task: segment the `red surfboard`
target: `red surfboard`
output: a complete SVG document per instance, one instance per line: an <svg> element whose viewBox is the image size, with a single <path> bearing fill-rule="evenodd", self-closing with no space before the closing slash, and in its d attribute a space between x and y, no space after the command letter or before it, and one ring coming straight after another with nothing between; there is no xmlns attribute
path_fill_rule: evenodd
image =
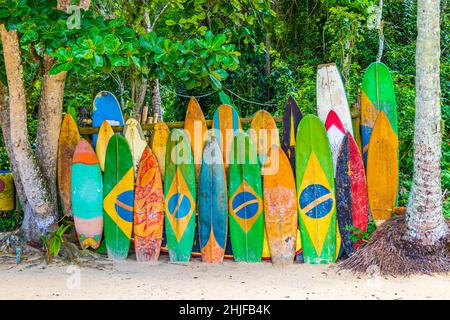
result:
<svg viewBox="0 0 450 320"><path fill-rule="evenodd" d="M336 196L338 223L343 245L348 255L352 255L360 243L353 244L349 238L351 231L347 230L347 226L353 226L358 228L362 231L366 231L368 223L368 199L365 173L363 161L358 147L354 139L351 134L347 133L342 142L337 162L336 175Z"/></svg>

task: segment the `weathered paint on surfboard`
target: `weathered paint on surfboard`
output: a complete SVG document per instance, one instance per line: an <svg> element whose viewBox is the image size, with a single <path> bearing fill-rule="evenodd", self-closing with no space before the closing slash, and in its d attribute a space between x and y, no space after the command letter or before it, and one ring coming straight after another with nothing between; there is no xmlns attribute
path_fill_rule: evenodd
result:
<svg viewBox="0 0 450 320"><path fill-rule="evenodd" d="M133 223L134 191L134 184L133 161L129 145L124 137L116 133L109 141L106 153L105 169L104 176L104 200L103 204L104 214L104 231L107 250L109 257L118 260L127 258L129 249Z"/></svg>
<svg viewBox="0 0 450 320"><path fill-rule="evenodd" d="M381 222L390 219L395 205L398 191L398 138L389 122L388 118L382 110L378 116L373 129L370 140L367 157L367 184L369 203L373 219L377 222Z"/></svg>
<svg viewBox="0 0 450 320"><path fill-rule="evenodd" d="M334 110L344 127L346 132L349 132L353 135L352 119L343 82L340 74L335 63L330 63L328 64L318 65L317 82L317 110L318 116L324 124L331 109Z"/></svg>
<svg viewBox="0 0 450 320"><path fill-rule="evenodd" d="M297 133L296 162L297 175L296 175L300 230L302 241L302 248L305 262L314 264L334 262L338 253L336 241L337 235L336 210L333 168L331 151L324 125L317 116L307 115L300 122Z"/></svg>
<svg viewBox="0 0 450 320"><path fill-rule="evenodd" d="M104 120L107 120L111 126L119 126L124 125L124 121L121 109L119 104L115 96L111 92L105 91L100 91L96 96L93 103L92 120L92 127L100 127ZM95 148L97 140L97 134L93 134L93 145Z"/></svg>
<svg viewBox="0 0 450 320"><path fill-rule="evenodd" d="M63 211L65 216L73 216L72 210L71 179L71 172L73 156L77 145L80 139L79 131L75 122L70 114L66 113L62 122L58 144L57 165L58 188L60 196Z"/></svg>
<svg viewBox="0 0 450 320"><path fill-rule="evenodd" d="M270 158L278 162L278 170L274 170L272 174L267 174L263 176L264 214L265 228L267 232L268 243L270 250L270 255L273 263L277 265L284 265L293 263L295 254L296 240L298 220L297 215L297 202L295 180L288 158L280 147L275 145L269 151Z"/></svg>
<svg viewBox="0 0 450 320"><path fill-rule="evenodd" d="M105 164L106 150L110 139L114 134L114 132L109 123L105 120L104 120L101 126L100 126L96 144L95 149L101 170L104 171Z"/></svg>
<svg viewBox="0 0 450 320"><path fill-rule="evenodd" d="M136 119L130 118L126 122L124 129L124 136L127 141L131 151L134 165L134 171L136 174L139 164L139 162L142 156L142 154L147 146L147 142L146 141L145 136L139 123Z"/></svg>
<svg viewBox="0 0 450 320"><path fill-rule="evenodd" d="M134 224L133 228L135 252L137 261L142 262L147 262L157 261L159 257L162 239L164 222L164 195L162 182L156 157L153 154L149 147L146 147L142 155L136 177L134 196Z"/></svg>
<svg viewBox="0 0 450 320"><path fill-rule="evenodd" d="M234 259L235 261L250 262L257 262L261 259L263 247L264 229L264 218L262 194L262 185L260 171L260 167L258 162L256 149L250 137L242 131L238 132L233 140L229 176L229 226Z"/></svg>
<svg viewBox="0 0 450 320"><path fill-rule="evenodd" d="M210 263L219 263L223 261L227 237L228 205L227 185L222 155L219 145L215 137L211 137L206 143L203 153L199 184L199 230L202 261Z"/></svg>
<svg viewBox="0 0 450 320"><path fill-rule="evenodd" d="M286 104L283 116L282 137L281 145L283 150L290 161L291 167L295 178L295 157L296 135L298 125L301 120L303 116L301 111L298 105L292 96L290 96Z"/></svg>
<svg viewBox="0 0 450 320"><path fill-rule="evenodd" d="M397 111L395 91L393 81L391 75L387 66L380 62L376 62L369 65L364 74L362 85L361 102L361 139L363 151L363 156L366 166L367 164L367 156L368 146L375 122L380 111L383 111L388 119L392 130L398 137Z"/></svg>
<svg viewBox="0 0 450 320"><path fill-rule="evenodd" d="M333 159L333 167L335 173L336 171L336 165L339 152L341 145L346 133L343 125L338 116L334 110L330 110L325 122L325 127L327 131L327 135L329 140Z"/></svg>
<svg viewBox="0 0 450 320"><path fill-rule="evenodd" d="M280 146L279 132L275 122L270 113L264 110L260 110L255 113L250 126L249 134L256 147L261 170L261 175L271 174L276 168L276 164L273 159L268 158L270 148L273 146ZM270 251L267 239L267 231L265 227L264 232L264 241L262 259L270 259Z"/></svg>
<svg viewBox="0 0 450 320"><path fill-rule="evenodd" d="M9 211L14 210L15 205L14 184L13 179L13 175L11 171L0 170L0 211Z"/></svg>
<svg viewBox="0 0 450 320"><path fill-rule="evenodd" d="M242 128L240 120L238 113L235 108L229 105L222 105L217 108L214 114L213 121L213 135L218 139L219 145L222 151L224 162L225 168L228 172L229 165L229 161L231 149L231 145L234 137L239 129L243 129Z"/></svg>
<svg viewBox="0 0 450 320"><path fill-rule="evenodd" d="M161 173L162 182L164 180L165 168L165 163L166 149L168 137L170 133L170 129L168 128L167 124L163 122L160 122L154 125L151 147L152 151L156 157L158 162L159 169Z"/></svg>
<svg viewBox="0 0 450 320"><path fill-rule="evenodd" d="M353 244L349 237L352 234L348 227L353 226L358 228L364 232L367 230L368 220L368 203L367 188L363 161L357 145L355 141L351 135L347 133L341 145L337 162L336 179L335 177L336 189L337 215L339 230L342 237L342 242L347 255L352 255L360 243Z"/></svg>
<svg viewBox="0 0 450 320"><path fill-rule="evenodd" d="M195 224L196 197L195 170L191 148L187 137L183 129L175 129L171 131L168 139L166 157L164 187L165 209L165 228L170 259L173 262L185 262L189 261L192 250L194 240Z"/></svg>
<svg viewBox="0 0 450 320"><path fill-rule="evenodd" d="M85 139L80 139L73 155L71 183L72 204L75 228L80 244L83 249L90 247L96 250L101 242L103 231L103 212L102 208L103 200L103 186L102 175L96 154L90 144Z"/></svg>
<svg viewBox="0 0 450 320"><path fill-rule="evenodd" d="M196 99L193 97L191 97L188 106L185 118L184 128L190 143L193 155L196 172L196 179L198 180L200 172L200 168L202 163L202 157L205 141L207 137L207 128L205 118L202 110Z"/></svg>

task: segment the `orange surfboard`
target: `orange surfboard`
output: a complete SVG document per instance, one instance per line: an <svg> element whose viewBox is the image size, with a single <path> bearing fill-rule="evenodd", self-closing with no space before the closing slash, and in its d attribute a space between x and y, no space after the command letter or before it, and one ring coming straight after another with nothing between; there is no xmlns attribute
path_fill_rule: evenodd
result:
<svg viewBox="0 0 450 320"><path fill-rule="evenodd" d="M134 197L134 243L137 261L142 262L147 262L157 261L160 253L163 232L164 216L164 207L163 186L157 160L149 147L145 147L139 165L136 177Z"/></svg>
<svg viewBox="0 0 450 320"><path fill-rule="evenodd" d="M153 154L156 156L161 176L162 181L164 181L165 165L165 160L167 140L170 133L170 129L168 128L167 124L163 122L160 122L155 124L153 131L151 147Z"/></svg>
<svg viewBox="0 0 450 320"><path fill-rule="evenodd" d="M295 181L291 166L289 161L283 150L278 146L272 146L269 152L271 159L278 158L278 169L272 174L267 174L263 176L264 207L264 219L271 259L274 264L279 265L291 264L294 260L296 244L297 226L297 217L296 188Z"/></svg>
<svg viewBox="0 0 450 320"><path fill-rule="evenodd" d="M398 191L398 168L399 164L398 155L398 138L391 126L385 112L381 111L378 116L373 129L370 139L367 158L367 183L369 203L372 216L376 223L380 223L391 218L393 209L396 203L396 199Z"/></svg>
<svg viewBox="0 0 450 320"><path fill-rule="evenodd" d="M58 188L65 217L66 216L73 216L72 209L71 182L71 173L72 159L77 145L80 139L78 128L75 122L69 113L66 113L62 122L58 144L57 164Z"/></svg>

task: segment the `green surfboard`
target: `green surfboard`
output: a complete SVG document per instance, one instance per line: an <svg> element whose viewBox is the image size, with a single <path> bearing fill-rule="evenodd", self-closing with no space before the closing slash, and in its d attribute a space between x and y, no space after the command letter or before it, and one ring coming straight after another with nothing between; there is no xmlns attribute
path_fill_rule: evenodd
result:
<svg viewBox="0 0 450 320"><path fill-rule="evenodd" d="M104 178L104 199L103 203L104 217L104 232L108 256L111 258L119 260L127 258L130 245L130 241L132 232L134 193L134 178L133 161L129 145L123 136L116 134L109 140L106 152Z"/></svg>
<svg viewBox="0 0 450 320"><path fill-rule="evenodd" d="M313 115L307 115L301 121L298 128L296 139L297 143L296 152L296 177L300 230L304 259L305 263L317 264L334 262L336 258L337 228L334 177L332 155L325 127L319 118Z"/></svg>
<svg viewBox="0 0 450 320"><path fill-rule="evenodd" d="M229 227L234 260L239 262L259 262L261 258L263 249L264 227L264 219L261 175L256 148L248 135L240 130L234 137L231 150L229 176Z"/></svg>
<svg viewBox="0 0 450 320"><path fill-rule="evenodd" d="M398 135L398 131L397 108L394 84L389 70L387 66L380 62L376 62L369 65L364 74L362 85L361 108L361 136L364 160L366 163L368 146L373 128L379 112L384 111L395 134Z"/></svg>
<svg viewBox="0 0 450 320"><path fill-rule="evenodd" d="M165 162L164 191L165 207L165 228L170 261L175 262L185 262L189 261L193 245L195 228L196 192L196 177L193 157L189 141L184 131L180 129L173 129L168 138Z"/></svg>

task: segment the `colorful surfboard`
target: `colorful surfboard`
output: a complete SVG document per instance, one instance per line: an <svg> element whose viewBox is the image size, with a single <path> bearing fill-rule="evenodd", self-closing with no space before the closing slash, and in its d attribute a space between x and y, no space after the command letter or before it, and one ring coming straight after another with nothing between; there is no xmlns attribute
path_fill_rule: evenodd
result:
<svg viewBox="0 0 450 320"><path fill-rule="evenodd" d="M242 129L240 119L236 109L229 105L222 105L217 108L214 114L213 123L213 135L218 139L219 145L222 151L224 162L225 168L228 172L229 164L229 159L231 150L231 146L233 139L237 132L237 130Z"/></svg>
<svg viewBox="0 0 450 320"><path fill-rule="evenodd" d="M58 144L57 165L58 188L60 196L63 211L65 216L72 216L72 205L71 182L71 172L73 156L77 145L80 139L78 128L70 114L66 113L62 122Z"/></svg>
<svg viewBox="0 0 450 320"><path fill-rule="evenodd" d="M342 244L348 256L352 255L360 243L353 244L349 237L352 234L348 227L354 226L365 232L368 224L368 203L367 188L363 161L357 145L351 134L347 133L342 142L337 162L337 168L335 176L336 190L337 216L338 224L342 240Z"/></svg>
<svg viewBox="0 0 450 320"><path fill-rule="evenodd" d="M280 146L279 133L275 122L270 113L264 110L258 110L255 114L252 120L249 132L251 138L256 147L261 170L261 175L263 176L267 174L273 174L278 163L274 163L274 159L268 158L270 148L273 146ZM267 239L267 231L265 227L264 232L264 241L262 259L270 259L270 251Z"/></svg>
<svg viewBox="0 0 450 320"><path fill-rule="evenodd" d="M294 260L296 245L296 240L298 220L297 215L297 202L295 181L289 161L283 150L278 146L272 146L268 153L271 159L278 158L277 163L278 170L272 172L274 174L267 174L263 176L264 197L264 218L271 258L273 263L277 265L282 265L291 264Z"/></svg>
<svg viewBox="0 0 450 320"><path fill-rule="evenodd" d="M332 158L330 147L324 125L317 116L307 115L300 122L297 133L296 162L296 178L300 229L304 259L305 263L317 264L334 262L338 251L336 245L337 230L334 180Z"/></svg>
<svg viewBox="0 0 450 320"><path fill-rule="evenodd" d="M296 134L299 123L303 116L301 111L296 102L292 96L290 96L285 106L283 117L283 123L282 138L281 145L283 150L290 161L291 167L295 178L295 158Z"/></svg>
<svg viewBox="0 0 450 320"><path fill-rule="evenodd" d="M262 185L260 171L260 167L258 162L256 149L250 137L242 131L238 132L233 140L232 151L229 173L229 226L234 259L235 261L250 262L259 262L262 256L264 232L264 213L262 195Z"/></svg>
<svg viewBox="0 0 450 320"><path fill-rule="evenodd" d="M154 156L149 147L146 147L142 155L136 177L134 196L134 224L133 228L135 253L137 261L142 262L151 261L157 261L159 257L162 239L164 220L164 195L161 177L156 157Z"/></svg>
<svg viewBox="0 0 450 320"><path fill-rule="evenodd" d="M104 214L104 232L108 257L119 260L127 258L130 245L133 223L134 191L134 183L133 160L129 145L124 137L116 133L109 141L106 153L105 169L104 176L104 200L103 204Z"/></svg>
<svg viewBox="0 0 450 320"><path fill-rule="evenodd" d="M131 118L126 121L126 125L124 129L124 136L127 141L131 151L134 165L134 172L136 173L142 154L147 146L147 142L146 141L145 136L139 123L136 119Z"/></svg>
<svg viewBox="0 0 450 320"><path fill-rule="evenodd" d="M80 139L77 145L73 157L71 181L72 204L75 228L80 244L83 249L90 247L96 250L101 242L103 231L103 212L102 208L103 200L103 186L102 175L96 154L90 144L85 139Z"/></svg>
<svg viewBox="0 0 450 320"><path fill-rule="evenodd" d="M120 126L124 125L124 121L121 109L119 104L115 96L111 92L105 91L100 91L96 96L93 103L92 120L92 127L100 127L104 120L107 120L111 126ZM93 144L95 148L97 139L97 134L93 134Z"/></svg>
<svg viewBox="0 0 450 320"><path fill-rule="evenodd" d="M344 127L346 132L349 132L353 135L352 119L343 82L340 74L335 63L329 63L329 64L318 65L317 82L317 109L318 117L325 123L330 111L334 110Z"/></svg>
<svg viewBox="0 0 450 320"><path fill-rule="evenodd" d="M380 223L391 218L392 212L395 205L398 191L399 175L398 168L399 163L398 156L398 138L383 110L378 114L371 136L367 156L367 184L369 203L372 216L376 223Z"/></svg>
<svg viewBox="0 0 450 320"><path fill-rule="evenodd" d="M167 142L170 131L166 123L162 122L154 124L152 139L151 147L152 151L156 157L158 162L159 169L161 173L162 182L164 180L165 168L165 162L166 150Z"/></svg>
<svg viewBox="0 0 450 320"><path fill-rule="evenodd" d="M369 65L364 74L362 85L361 102L361 136L364 162L367 166L367 156L368 146L374 125L379 112L383 111L388 119L392 130L398 137L397 111L395 91L393 81L391 75L387 66L380 62L376 62Z"/></svg>
<svg viewBox="0 0 450 320"><path fill-rule="evenodd" d="M0 211L9 211L14 210L15 204L14 185L12 172L4 170L0 170Z"/></svg>
<svg viewBox="0 0 450 320"><path fill-rule="evenodd" d="M196 194L195 175L195 168L191 148L187 137L183 129L174 129L169 136L167 145L164 186L165 210L165 228L170 259L173 262L188 262L192 251L194 239L195 225Z"/></svg>
<svg viewBox="0 0 450 320"><path fill-rule="evenodd" d="M97 157L98 158L101 170L104 171L105 163L106 151L110 138L114 135L114 131L106 120L104 120L101 126L100 126L96 144L95 149Z"/></svg>
<svg viewBox="0 0 450 320"><path fill-rule="evenodd" d="M327 135L329 140L333 159L333 164L334 172L336 172L336 165L339 152L341 145L346 133L345 129L340 120L338 116L334 110L331 110L328 115L325 122L325 127L327 131Z"/></svg>
<svg viewBox="0 0 450 320"><path fill-rule="evenodd" d="M223 261L227 237L228 206L227 185L225 172L222 155L219 145L216 138L212 137L206 142L204 150L199 183L199 230L202 261L210 263L219 263Z"/></svg>

